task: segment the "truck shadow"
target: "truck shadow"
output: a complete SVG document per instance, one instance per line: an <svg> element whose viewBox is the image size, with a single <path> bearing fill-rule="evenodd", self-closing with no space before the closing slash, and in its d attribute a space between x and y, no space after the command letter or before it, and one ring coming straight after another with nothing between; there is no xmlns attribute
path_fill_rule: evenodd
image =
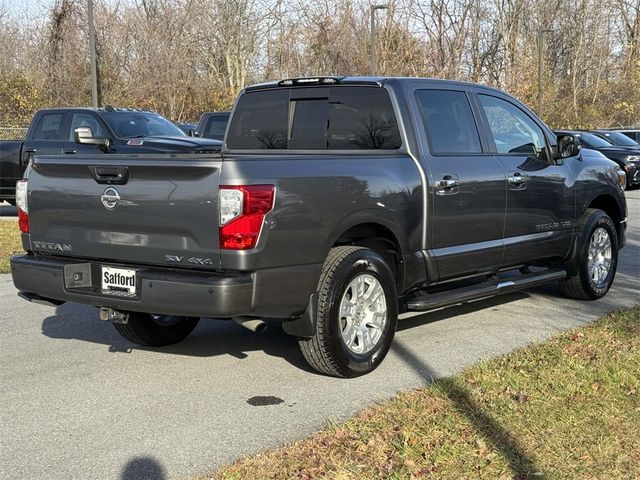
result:
<svg viewBox="0 0 640 480"><path fill-rule="evenodd" d="M297 368L313 373L299 351L296 338L286 334L282 330L280 322L276 320L268 321L269 327L265 332L258 334L249 331L229 320L203 318L190 336L180 343L166 347L154 348L135 345L122 338L111 325L98 319L98 311L95 307L72 303L66 303L56 308L56 313L44 319L42 325L42 333L49 338L61 340L78 340L106 346L111 353L129 353L134 350L160 352L168 354L201 357L214 357L222 355L230 355L239 359L248 358L248 352L261 351L268 355L281 358ZM455 306L400 319L398 325L399 331L461 315L469 314L484 309L494 309L501 305L528 297L526 293L515 293Z"/></svg>
<svg viewBox="0 0 640 480"><path fill-rule="evenodd" d="M193 332L180 343L164 347L146 347L133 344L122 338L110 324L99 320L97 308L68 302L56 308L56 314L44 319L42 326L42 333L49 338L67 340L79 340L108 346L108 351L115 354L122 353L130 353L134 350L167 353L165 354L201 357L214 357L222 355L230 355L239 359L248 358L248 352L262 351L268 355L282 358L297 368L310 371L310 369L299 351L296 338L289 336L282 331L279 321L269 321L269 327L261 334L253 333L229 320L202 318Z"/></svg>
<svg viewBox="0 0 640 480"><path fill-rule="evenodd" d="M449 400L457 412L465 417L477 432L493 446L506 460L513 475L512 479L544 478L530 455L524 450L515 436L489 415L474 401L471 394L464 384L454 377L437 380L441 389ZM430 366L414 353L411 349L404 346L401 342L397 341L393 344L392 349L404 363L417 373L423 380L425 384L433 383L437 376Z"/></svg>
<svg viewBox="0 0 640 480"><path fill-rule="evenodd" d="M399 318L397 331L401 331L419 326L425 324L447 319L461 315L470 314L478 311L487 309L494 310L501 305L506 304L530 297L526 292L514 292L514 293L502 295L468 303L456 305L423 313L419 313L407 318Z"/></svg>

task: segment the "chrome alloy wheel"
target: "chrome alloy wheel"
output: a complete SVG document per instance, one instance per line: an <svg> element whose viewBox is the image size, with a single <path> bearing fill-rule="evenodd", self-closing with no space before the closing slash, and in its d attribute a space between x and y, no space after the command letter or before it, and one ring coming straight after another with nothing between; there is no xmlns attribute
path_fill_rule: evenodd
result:
<svg viewBox="0 0 640 480"><path fill-rule="evenodd" d="M375 348L381 338L387 322L387 305L383 287L376 277L367 273L362 273L353 278L345 290L340 303L339 316L339 323L342 340L349 350L358 354L366 354Z"/></svg>
<svg viewBox="0 0 640 480"><path fill-rule="evenodd" d="M592 233L588 249L588 259L587 268L591 279L595 285L601 285L606 279L610 270L612 262L612 247L610 237L606 229L599 227Z"/></svg>

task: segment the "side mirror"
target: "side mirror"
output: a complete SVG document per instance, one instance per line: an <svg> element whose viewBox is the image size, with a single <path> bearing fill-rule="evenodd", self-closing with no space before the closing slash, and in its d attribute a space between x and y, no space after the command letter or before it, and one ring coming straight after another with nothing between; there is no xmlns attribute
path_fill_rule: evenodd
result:
<svg viewBox="0 0 640 480"><path fill-rule="evenodd" d="M555 155L556 159L562 159L579 155L581 147L579 139L575 136L570 134L561 134L557 136L557 154Z"/></svg>
<svg viewBox="0 0 640 480"><path fill-rule="evenodd" d="M198 133L197 130L193 129L188 129L187 135L190 137L198 137Z"/></svg>
<svg viewBox="0 0 640 480"><path fill-rule="evenodd" d="M74 130L74 138L76 143L93 145L108 146L109 140L105 138L94 137L91 127L79 127Z"/></svg>

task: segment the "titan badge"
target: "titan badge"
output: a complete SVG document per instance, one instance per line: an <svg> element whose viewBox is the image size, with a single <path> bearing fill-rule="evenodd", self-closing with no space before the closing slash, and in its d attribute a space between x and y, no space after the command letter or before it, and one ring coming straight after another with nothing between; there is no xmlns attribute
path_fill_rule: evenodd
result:
<svg viewBox="0 0 640 480"><path fill-rule="evenodd" d="M72 248L71 244L66 244L51 242L36 241L32 241L32 245L35 250L45 251L52 252L72 252Z"/></svg>

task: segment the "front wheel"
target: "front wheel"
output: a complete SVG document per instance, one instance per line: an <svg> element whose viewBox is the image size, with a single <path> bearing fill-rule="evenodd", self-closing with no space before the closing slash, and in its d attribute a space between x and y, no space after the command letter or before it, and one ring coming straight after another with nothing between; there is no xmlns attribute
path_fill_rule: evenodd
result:
<svg viewBox="0 0 640 480"><path fill-rule="evenodd" d="M199 318L168 315L159 315L137 312L129 312L128 322L123 324L121 323L113 323L116 330L122 337L131 342L142 346L159 347L169 345L180 342L188 336L197 325Z"/></svg>
<svg viewBox="0 0 640 480"><path fill-rule="evenodd" d="M316 333L312 338L299 338L299 346L307 362L318 372L337 377L355 377L373 371L388 353L396 330L398 311L395 280L391 270L383 258L373 250L361 247L343 246L331 250L324 264L318 288L318 301Z"/></svg>
<svg viewBox="0 0 640 480"><path fill-rule="evenodd" d="M592 300L601 298L608 292L614 280L617 268L618 258L618 239L616 229L612 220L604 211L596 209L588 209L580 223L581 234L578 245L577 259L578 263L577 273L563 280L560 285L563 294L570 298L585 300Z"/></svg>

